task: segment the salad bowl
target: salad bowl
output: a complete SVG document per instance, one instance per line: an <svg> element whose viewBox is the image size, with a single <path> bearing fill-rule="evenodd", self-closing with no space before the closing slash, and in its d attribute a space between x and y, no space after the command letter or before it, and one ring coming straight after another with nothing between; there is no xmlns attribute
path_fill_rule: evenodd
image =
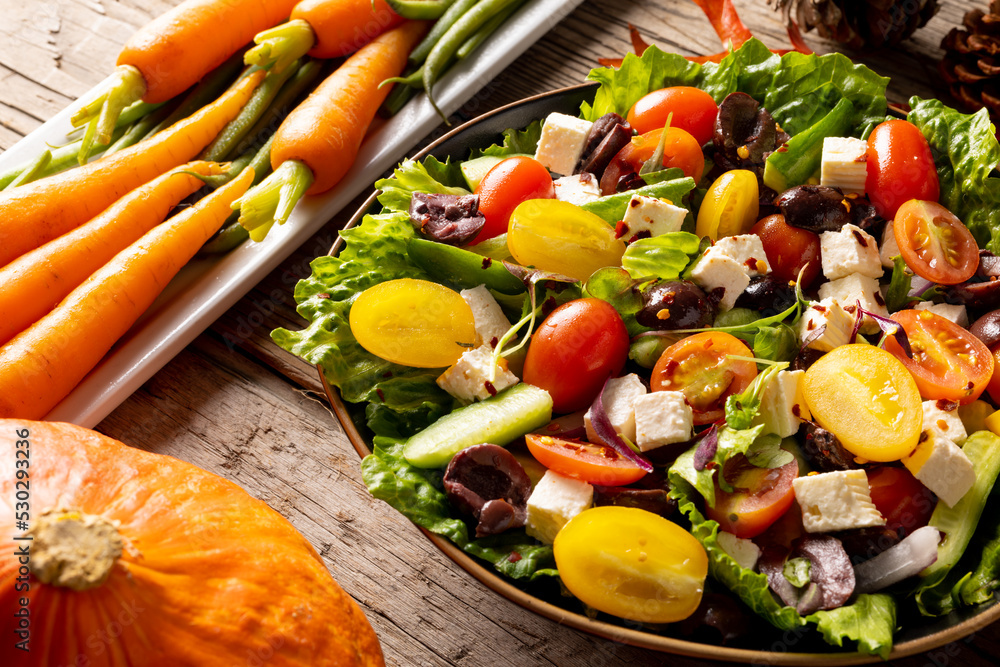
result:
<svg viewBox="0 0 1000 667"><path fill-rule="evenodd" d="M876 663L882 660L876 656L836 650L809 634L774 630L759 635L751 645L722 646L686 638L673 631L662 634L602 615L592 618L582 613L578 601L560 596L558 586L519 585L495 573L488 563L475 559L443 537L421 529L437 547L466 571L490 589L530 611L564 625L611 640L658 651L711 660L780 665L847 665ZM456 128L413 157L418 160L431 155L439 159L465 159L471 149L482 149L497 142L505 130L523 127L554 112L576 115L582 102L592 102L597 84L582 84L529 98L493 111ZM937 618L907 618L904 629L896 634L890 660L918 654L967 637L981 628L1000 619L1000 607L994 600L979 606L961 609ZM360 458L371 454L372 436L365 425L364 406L345 403L336 388L329 386L321 368L319 374L335 412ZM364 216L379 209L376 192L369 197L348 223L348 228L359 224ZM329 252L335 256L342 248L344 243L341 237Z"/></svg>

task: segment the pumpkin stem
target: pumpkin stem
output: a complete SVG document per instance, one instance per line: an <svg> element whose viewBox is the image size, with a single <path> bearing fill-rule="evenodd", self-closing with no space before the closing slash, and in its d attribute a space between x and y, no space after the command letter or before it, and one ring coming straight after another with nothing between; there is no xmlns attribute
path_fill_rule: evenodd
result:
<svg viewBox="0 0 1000 667"><path fill-rule="evenodd" d="M100 516L88 514L75 510L49 509L42 512L35 524L27 533L33 537L29 569L43 583L66 587L76 591L82 591L100 586L108 577L115 562L122 555L123 541L114 523Z"/></svg>

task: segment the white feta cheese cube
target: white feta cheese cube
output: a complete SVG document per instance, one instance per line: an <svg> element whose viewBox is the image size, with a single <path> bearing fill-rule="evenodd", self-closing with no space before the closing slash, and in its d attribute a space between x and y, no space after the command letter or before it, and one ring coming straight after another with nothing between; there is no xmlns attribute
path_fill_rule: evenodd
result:
<svg viewBox="0 0 1000 667"><path fill-rule="evenodd" d="M551 113L544 122L534 158L551 171L563 175L573 174L580 159L592 125L590 121L559 113Z"/></svg>
<svg viewBox="0 0 1000 667"><path fill-rule="evenodd" d="M846 311L837 300L828 298L817 302L813 302L803 315L799 323L799 340L803 345L809 342L808 347L821 351L827 352L837 347L848 343L854 326L854 316ZM822 333L816 334L822 328Z"/></svg>
<svg viewBox="0 0 1000 667"><path fill-rule="evenodd" d="M803 525L807 533L819 533L885 525L885 520L872 502L866 473L862 470L845 470L798 477L793 482L794 493L802 512Z"/></svg>
<svg viewBox="0 0 1000 667"><path fill-rule="evenodd" d="M811 414L802 395L801 380L805 373L803 370L789 371L781 370L772 378L764 389L756 422L764 424L764 433L774 433L783 438L793 435L798 431L801 421L810 419Z"/></svg>
<svg viewBox="0 0 1000 667"><path fill-rule="evenodd" d="M587 171L582 173L565 176L555 179L553 183L556 199L574 204L579 206L599 198L601 194L599 183L595 176Z"/></svg>
<svg viewBox="0 0 1000 667"><path fill-rule="evenodd" d="M749 284L750 278L739 263L732 259L719 253L714 254L706 253L691 270L691 280L717 300L719 312L730 310L739 296Z"/></svg>
<svg viewBox="0 0 1000 667"><path fill-rule="evenodd" d="M484 400L519 382L518 378L508 370L506 359L500 357L493 372L493 349L487 344L464 353L455 364L445 371L436 381L441 388L458 400L465 403L471 403L476 400Z"/></svg>
<svg viewBox="0 0 1000 667"><path fill-rule="evenodd" d="M818 291L821 299L833 298L841 304L845 311L853 316L856 312L856 305L859 301L862 308L877 315L887 317L888 313L884 299L880 293L877 279L856 273L845 277L822 284ZM871 317L866 316L862 324L861 330L864 334L878 332L878 326Z"/></svg>
<svg viewBox="0 0 1000 667"><path fill-rule="evenodd" d="M855 193L864 195L867 176L867 141L862 139L846 137L826 137L823 142L820 184L825 186L838 187L845 193Z"/></svg>
<svg viewBox="0 0 1000 667"><path fill-rule="evenodd" d="M546 544L552 544L559 531L570 519L590 507L593 502L593 486L586 482L561 475L551 470L547 470L532 492L527 501L526 530L527 534Z"/></svg>
<svg viewBox="0 0 1000 667"><path fill-rule="evenodd" d="M761 239L755 234L745 234L721 238L711 247L706 251L706 255L720 254L733 260L742 267L749 277L753 277L769 273L770 267Z"/></svg>
<svg viewBox="0 0 1000 667"><path fill-rule="evenodd" d="M657 391L634 398L633 404L635 415L636 436L635 443L641 451L648 451L664 445L691 440L693 425L693 413L691 408L686 402L682 393L673 391Z"/></svg>
<svg viewBox="0 0 1000 667"><path fill-rule="evenodd" d="M738 537L731 533L719 529L717 536L717 541L719 546L742 567L750 570L754 570L761 554L761 550L752 540Z"/></svg>
<svg viewBox="0 0 1000 667"><path fill-rule="evenodd" d="M955 505L974 485L976 478L974 466L961 448L937 429L928 429L921 434L921 441L910 455L901 459L904 466L922 483L950 507Z"/></svg>
<svg viewBox="0 0 1000 667"><path fill-rule="evenodd" d="M646 387L635 373L618 378L613 378L609 380L602 394L603 407L616 433L634 443L636 439L635 413L633 403L635 399L647 393ZM588 409L584 417L584 422L588 440L594 443L599 443L603 442L594 429L591 420L591 410Z"/></svg>
<svg viewBox="0 0 1000 667"><path fill-rule="evenodd" d="M967 439L967 431L958 411L956 404L947 401L927 400L922 403L923 419L923 430L936 429L945 437L959 446ZM951 408L951 410L942 409L942 407Z"/></svg>
<svg viewBox="0 0 1000 667"><path fill-rule="evenodd" d="M943 317L965 328L969 328L969 321L966 306L961 304L957 305L944 303L938 304L928 301L922 301L913 306L915 310L927 310Z"/></svg>
<svg viewBox="0 0 1000 667"><path fill-rule="evenodd" d="M477 345L487 345L493 348L512 326L503 312L501 307L485 285L480 285L476 287L460 291L460 295L470 307L473 313L477 337Z"/></svg>
<svg viewBox="0 0 1000 667"><path fill-rule="evenodd" d="M879 246L879 254L882 265L886 268L894 268L893 258L901 254L894 233L893 220L888 220L884 227L881 242ZM912 273L908 267L907 268L907 273Z"/></svg>
<svg viewBox="0 0 1000 667"><path fill-rule="evenodd" d="M627 207L622 221L627 230L622 237L631 242L638 238L657 236L662 234L680 231L687 214L687 209L676 206L664 200L641 195L633 195Z"/></svg>
<svg viewBox="0 0 1000 667"><path fill-rule="evenodd" d="M883 269L876 241L871 235L853 224L846 224L840 231L834 232L828 231L820 234L822 270L825 277L834 280L855 274L876 278L883 276Z"/></svg>

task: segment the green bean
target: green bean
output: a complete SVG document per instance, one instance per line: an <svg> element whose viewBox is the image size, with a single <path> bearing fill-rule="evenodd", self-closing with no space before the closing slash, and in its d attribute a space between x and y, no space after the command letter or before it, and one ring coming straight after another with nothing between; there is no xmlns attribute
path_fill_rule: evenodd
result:
<svg viewBox="0 0 1000 667"><path fill-rule="evenodd" d="M433 48L452 25L463 15L480 0L456 0L434 24L429 32L423 39L411 52L409 56L409 64L414 65L419 65L423 63Z"/></svg>
<svg viewBox="0 0 1000 667"><path fill-rule="evenodd" d="M36 160L23 169L15 178L2 188L5 190L14 188L37 179L52 160L52 151L46 148L39 156Z"/></svg>
<svg viewBox="0 0 1000 667"><path fill-rule="evenodd" d="M296 62L284 69L276 72L269 72L261 83L256 89L247 103L236 117L226 125L220 133L202 153L202 159L210 161L219 161L229 154L263 115L276 97L284 84L299 68Z"/></svg>
<svg viewBox="0 0 1000 667"><path fill-rule="evenodd" d="M485 22L516 0L481 0L459 18L445 33L432 49L424 63L423 82L429 100L434 108L442 118L446 118L434 100L432 92L433 85L464 42L469 39Z"/></svg>
<svg viewBox="0 0 1000 667"><path fill-rule="evenodd" d="M222 254L228 252L241 244L249 238L249 232L238 222L239 212L233 212L220 230L213 235L202 247L198 252L199 255L207 255Z"/></svg>
<svg viewBox="0 0 1000 667"><path fill-rule="evenodd" d="M383 102L379 110L379 115L388 118L398 113L407 102L414 97L419 89L408 85L396 85Z"/></svg>
<svg viewBox="0 0 1000 667"><path fill-rule="evenodd" d="M216 98L232 83L234 78L243 66L243 52L241 51L233 55L205 77L191 90L171 114L151 129L147 136L155 134L178 121L189 116L197 110Z"/></svg>
<svg viewBox="0 0 1000 667"><path fill-rule="evenodd" d="M502 24L515 12L524 4L525 0L515 0L513 3L505 7L490 19L478 30L461 45L456 54L458 59L464 59L473 52Z"/></svg>

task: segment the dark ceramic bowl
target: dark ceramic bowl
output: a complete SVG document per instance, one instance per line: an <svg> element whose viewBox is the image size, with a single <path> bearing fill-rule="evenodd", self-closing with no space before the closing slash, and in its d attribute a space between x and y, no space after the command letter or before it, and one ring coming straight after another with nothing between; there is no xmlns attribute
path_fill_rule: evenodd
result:
<svg viewBox="0 0 1000 667"><path fill-rule="evenodd" d="M446 539L425 531L427 538L470 574L491 589L527 609L561 624L615 641L660 651L712 660L779 665L855 665L881 662L880 658L836 649L816 638L814 632L803 635L766 629L750 647L722 647L629 627L602 614L596 621L578 612L579 606L550 590L523 589L496 573L490 566L469 556ZM415 158L433 155L439 158L465 159L472 148L484 148L495 143L505 129L522 127L555 111L576 116L583 101L592 101L596 84L583 84L526 99L501 108L470 121L453 130L421 151ZM896 635L891 659L922 653L965 637L1000 618L1000 606L995 601L973 608L967 608L936 619L923 618L903 619L904 629ZM336 390L328 386L320 371L331 404L357 452L363 457L370 453L370 435L365 429L363 407L345 404ZM347 224L348 228L358 224L366 213L377 211L379 206L374 192ZM343 243L339 238L330 253L336 255Z"/></svg>

